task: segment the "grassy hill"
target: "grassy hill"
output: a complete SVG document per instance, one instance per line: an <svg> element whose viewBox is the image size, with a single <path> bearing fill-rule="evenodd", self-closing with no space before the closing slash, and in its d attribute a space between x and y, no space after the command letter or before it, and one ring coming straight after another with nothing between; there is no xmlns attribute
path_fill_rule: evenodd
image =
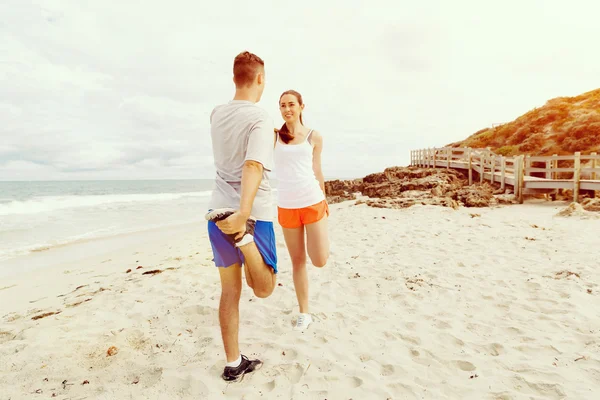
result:
<svg viewBox="0 0 600 400"><path fill-rule="evenodd" d="M511 122L492 128L485 128L475 133L463 141L449 144L453 147L491 148L494 152L507 156L525 154L543 156L555 154L566 155L579 151L583 154L588 154L593 151L600 152L600 88L574 97L560 97L549 100L545 105L530 111Z"/></svg>

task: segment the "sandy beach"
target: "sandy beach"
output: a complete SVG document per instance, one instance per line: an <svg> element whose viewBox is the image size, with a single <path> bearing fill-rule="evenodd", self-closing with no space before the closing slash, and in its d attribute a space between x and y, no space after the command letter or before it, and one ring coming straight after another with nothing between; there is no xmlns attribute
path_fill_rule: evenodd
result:
<svg viewBox="0 0 600 400"><path fill-rule="evenodd" d="M598 259L598 218L594 215L556 216L569 204L534 200L522 204L488 208L449 208L419 205L399 210L373 208L350 201L332 205L330 223L332 254L327 267L309 269L311 306L315 321L304 334L291 330L297 309L289 258L278 225L279 285L269 299L257 299L246 286L242 291L240 341L242 352L263 359L262 369L245 377L241 383L227 384L219 378L225 362L218 321L219 282L203 224L192 224L55 248L20 258L19 263L41 267L0 279L0 399L319 399L592 399L600 397L600 265Z"/></svg>

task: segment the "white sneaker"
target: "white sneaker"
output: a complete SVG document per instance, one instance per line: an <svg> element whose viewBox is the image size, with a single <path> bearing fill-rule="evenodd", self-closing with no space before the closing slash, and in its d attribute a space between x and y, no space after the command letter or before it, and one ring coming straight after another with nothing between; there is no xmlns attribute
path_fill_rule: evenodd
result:
<svg viewBox="0 0 600 400"><path fill-rule="evenodd" d="M302 331L308 328L308 327L312 322L312 318L310 314L299 314L296 324L293 329L297 331Z"/></svg>

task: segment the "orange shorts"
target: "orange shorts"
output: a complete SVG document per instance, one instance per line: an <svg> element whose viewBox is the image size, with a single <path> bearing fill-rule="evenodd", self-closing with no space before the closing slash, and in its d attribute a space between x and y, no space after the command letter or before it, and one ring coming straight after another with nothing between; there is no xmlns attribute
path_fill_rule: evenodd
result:
<svg viewBox="0 0 600 400"><path fill-rule="evenodd" d="M282 228L289 228L287 229L299 228L305 225L311 224L319 221L326 216L329 216L329 209L327 201L324 200L316 204L307 207L296 209L287 209L278 207L278 221Z"/></svg>

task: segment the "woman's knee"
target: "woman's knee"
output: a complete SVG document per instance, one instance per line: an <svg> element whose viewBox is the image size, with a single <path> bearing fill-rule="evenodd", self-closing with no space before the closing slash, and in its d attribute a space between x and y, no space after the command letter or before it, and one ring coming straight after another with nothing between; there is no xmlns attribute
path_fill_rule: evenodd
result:
<svg viewBox="0 0 600 400"><path fill-rule="evenodd" d="M327 263L329 255L328 253L322 253L314 256L311 256L311 263L316 267L320 268L324 267Z"/></svg>
<svg viewBox="0 0 600 400"><path fill-rule="evenodd" d="M290 259L290 260L294 268L303 267L306 263L307 259L306 250L303 248L297 248L292 251L289 251Z"/></svg>

